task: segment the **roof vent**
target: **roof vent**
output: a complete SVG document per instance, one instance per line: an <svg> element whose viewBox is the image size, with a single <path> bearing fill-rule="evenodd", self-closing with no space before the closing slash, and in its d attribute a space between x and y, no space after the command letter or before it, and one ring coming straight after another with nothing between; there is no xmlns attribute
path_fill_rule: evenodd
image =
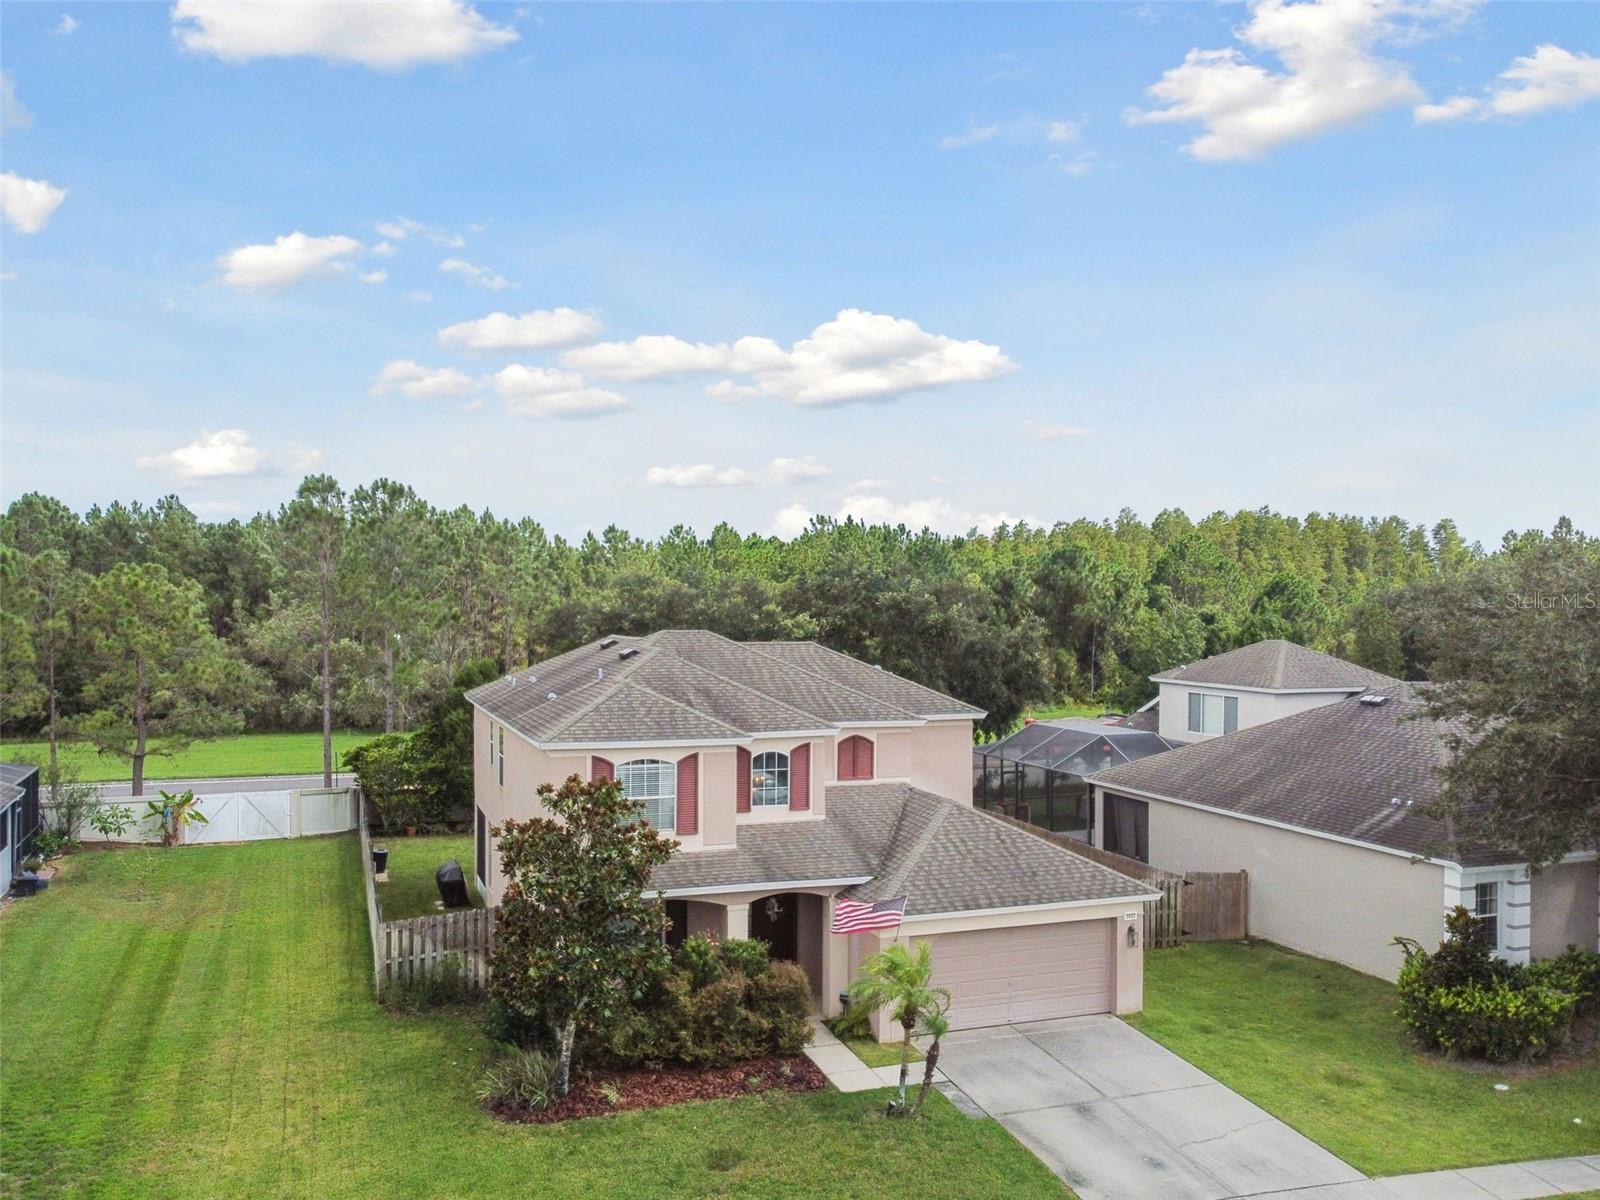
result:
<svg viewBox="0 0 1600 1200"><path fill-rule="evenodd" d="M640 652L637 648L630 647L626 649L619 651L618 656L619 660L625 661L634 657Z"/></svg>
<svg viewBox="0 0 1600 1200"><path fill-rule="evenodd" d="M1410 799L1403 800L1399 797L1391 797L1389 802L1392 807L1411 807L1415 802Z"/></svg>
<svg viewBox="0 0 1600 1200"><path fill-rule="evenodd" d="M608 637L601 640L598 647L602 649L607 649L615 645L620 640L616 637Z"/></svg>
<svg viewBox="0 0 1600 1200"><path fill-rule="evenodd" d="M555 701L558 697L558 693L554 691L550 691L547 695L547 701Z"/></svg>
<svg viewBox="0 0 1600 1200"><path fill-rule="evenodd" d="M1377 707L1387 703L1389 697L1378 693L1369 693L1362 695L1359 699L1359 703L1365 706L1372 707Z"/></svg>
<svg viewBox="0 0 1600 1200"><path fill-rule="evenodd" d="M597 681L603 679L604 675L604 669L600 667L597 667L596 676Z"/></svg>

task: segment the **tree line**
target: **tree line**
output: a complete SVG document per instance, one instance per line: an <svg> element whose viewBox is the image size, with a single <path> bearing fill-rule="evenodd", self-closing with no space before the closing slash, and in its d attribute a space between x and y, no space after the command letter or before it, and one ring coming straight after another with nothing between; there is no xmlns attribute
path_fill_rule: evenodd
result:
<svg viewBox="0 0 1600 1200"><path fill-rule="evenodd" d="M736 639L812 638L986 708L988 732L1009 729L1029 706L1071 698L1125 711L1153 695L1149 673L1265 637L1285 637L1399 676L1426 676L1425 639L1411 635L1406 600L1424 586L1548 537L1582 538L1565 522L1552 534L1509 535L1492 554L1466 543L1448 518L1427 529L1398 517L1287 516L1265 509L1191 518L1169 509L1147 523L1132 514L961 536L820 519L794 540L743 534L722 523L703 538L682 525L651 541L612 526L574 542L549 534L536 521L431 505L407 485L384 479L347 491L331 476L310 475L277 511L224 522L202 522L175 496L78 512L37 492L14 500L0 521L3 651L0 718L6 738L82 739L125 759L137 785L147 756L232 730L409 729L465 663L484 656L510 669L610 633L637 634L664 627L706 627ZM325 770L335 768L325 735Z"/></svg>

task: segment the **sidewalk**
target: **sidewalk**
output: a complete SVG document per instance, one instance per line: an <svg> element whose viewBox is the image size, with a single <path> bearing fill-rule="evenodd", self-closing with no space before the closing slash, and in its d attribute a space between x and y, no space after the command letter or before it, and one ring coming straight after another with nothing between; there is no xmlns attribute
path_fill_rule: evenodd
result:
<svg viewBox="0 0 1600 1200"><path fill-rule="evenodd" d="M1252 1200L1535 1200L1600 1189L1600 1155L1553 1159L1387 1177L1355 1183L1259 1195Z"/></svg>
<svg viewBox="0 0 1600 1200"><path fill-rule="evenodd" d="M853 1092L898 1086L900 1066L894 1065L875 1068L867 1067L856 1054L836 1038L819 1019L813 1018L813 1042L803 1051L823 1072L831 1083L842 1092ZM913 1062L907 1087L920 1086L924 1069L922 1062ZM935 1069L935 1082L946 1081L943 1072Z"/></svg>

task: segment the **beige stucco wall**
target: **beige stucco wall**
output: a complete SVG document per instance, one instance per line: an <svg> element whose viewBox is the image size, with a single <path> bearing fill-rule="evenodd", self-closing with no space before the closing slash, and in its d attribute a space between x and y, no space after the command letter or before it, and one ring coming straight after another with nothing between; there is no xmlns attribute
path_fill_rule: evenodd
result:
<svg viewBox="0 0 1600 1200"><path fill-rule="evenodd" d="M1238 729L1244 729L1347 698L1353 693L1346 691L1303 693L1277 693L1255 692L1216 686L1185 683L1160 683L1159 736L1181 743L1204 741L1220 735L1192 733L1188 729L1188 697L1191 692L1234 697L1238 700Z"/></svg>
<svg viewBox="0 0 1600 1200"><path fill-rule="evenodd" d="M1534 959L1559 955L1570 943L1592 950L1600 948L1600 936L1600 863L1589 861L1562 864L1545 870L1532 878L1531 952Z"/></svg>
<svg viewBox="0 0 1600 1200"><path fill-rule="evenodd" d="M907 779L914 787L967 804L972 800L972 722L968 720L935 722L911 728L886 728L876 733L875 773L878 779ZM868 730L849 730L848 733L872 733Z"/></svg>
<svg viewBox="0 0 1600 1200"><path fill-rule="evenodd" d="M1149 842L1151 864L1172 871L1248 871L1249 933L1392 981L1403 959L1391 941L1400 934L1432 947L1442 937L1445 867L1211 812L1150 799ZM1103 822L1097 822L1097 839L1103 834Z"/></svg>

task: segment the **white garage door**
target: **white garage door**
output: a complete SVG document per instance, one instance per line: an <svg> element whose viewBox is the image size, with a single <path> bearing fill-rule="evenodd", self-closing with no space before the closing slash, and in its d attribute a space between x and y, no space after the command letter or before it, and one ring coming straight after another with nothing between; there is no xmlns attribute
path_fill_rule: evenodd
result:
<svg viewBox="0 0 1600 1200"><path fill-rule="evenodd" d="M932 943L936 983L951 990L953 999L950 1015L953 1028L971 1028L1112 1011L1114 921L1104 919L934 935L926 940Z"/></svg>

